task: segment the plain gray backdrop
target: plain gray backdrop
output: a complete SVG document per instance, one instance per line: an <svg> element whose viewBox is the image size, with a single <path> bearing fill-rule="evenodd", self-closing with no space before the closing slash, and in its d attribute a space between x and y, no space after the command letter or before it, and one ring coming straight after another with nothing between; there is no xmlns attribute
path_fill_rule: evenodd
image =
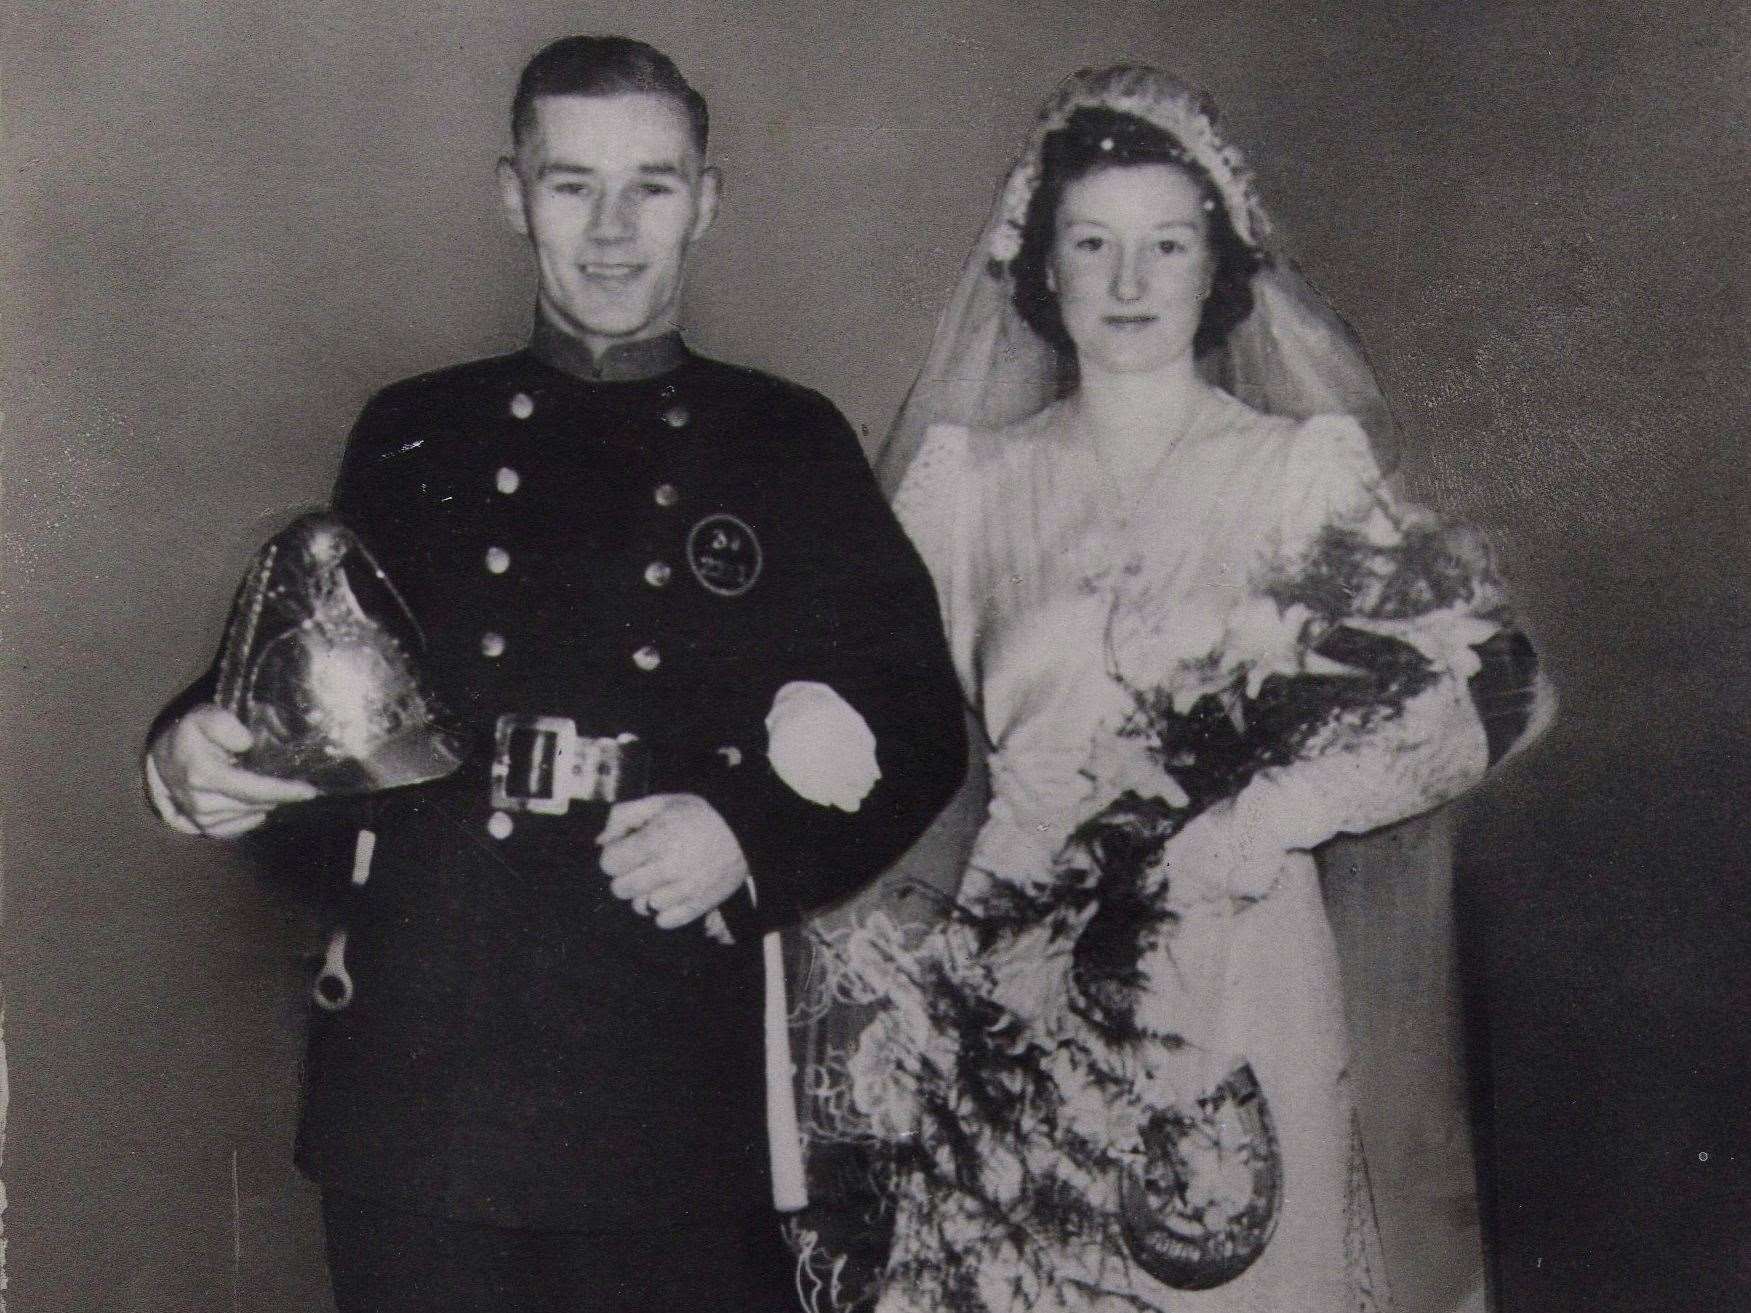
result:
<svg viewBox="0 0 1751 1313"><path fill-rule="evenodd" d="M690 287L694 345L823 389L877 443L926 351L934 319L1037 103L1067 71L1124 57L1158 62L1210 87L1304 266L1363 334L1396 406L1411 489L1491 531L1564 700L1559 729L1463 811L1460 884L1464 957L1489 1061L1478 1069L1505 1309L1725 1309L1747 1300L1746 1148L1728 1087L1744 1075L1747 474L1747 20L1739 4L1400 0L859 4L841 0L574 4L308 0L66 0L10 7L0 59L4 113L4 986L13 1099L3 1172L14 1313L324 1309L314 1197L289 1166L308 934L293 898L148 819L137 782L140 736L162 702L207 663L248 552L294 508L324 498L349 421L370 392L402 375L518 346L532 306L524 250L500 225L492 176L516 69L544 41L571 31L625 31L665 47L710 98L727 199Z"/></svg>

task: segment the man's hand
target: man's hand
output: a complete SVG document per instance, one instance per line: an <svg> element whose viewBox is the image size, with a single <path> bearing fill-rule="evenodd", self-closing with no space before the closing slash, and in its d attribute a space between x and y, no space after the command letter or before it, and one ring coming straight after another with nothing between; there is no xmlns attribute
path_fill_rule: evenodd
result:
<svg viewBox="0 0 1751 1313"><path fill-rule="evenodd" d="M201 704L163 731L149 747L147 773L154 804L165 821L176 828L213 837L234 837L260 826L275 806L314 798L319 791L308 783L278 779L237 767L234 759L252 745L252 734L239 719L214 703Z"/></svg>
<svg viewBox="0 0 1751 1313"><path fill-rule="evenodd" d="M743 886L750 874L745 854L727 823L708 802L694 794L663 794L614 805L598 842L602 849L601 866L612 882L612 892L642 912L654 912L657 927L670 930L688 924L717 908Z"/></svg>

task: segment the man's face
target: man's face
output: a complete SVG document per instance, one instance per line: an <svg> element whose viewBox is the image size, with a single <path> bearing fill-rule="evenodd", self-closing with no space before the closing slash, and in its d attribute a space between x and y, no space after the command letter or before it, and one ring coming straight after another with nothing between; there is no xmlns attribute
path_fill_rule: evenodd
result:
<svg viewBox="0 0 1751 1313"><path fill-rule="evenodd" d="M604 96L563 95L537 99L534 124L512 159L501 161L499 174L505 207L514 229L530 238L537 260L540 304L547 317L598 351L612 344L662 335L677 326L686 257L716 216L718 175L703 165L683 107L670 97L645 92Z"/></svg>

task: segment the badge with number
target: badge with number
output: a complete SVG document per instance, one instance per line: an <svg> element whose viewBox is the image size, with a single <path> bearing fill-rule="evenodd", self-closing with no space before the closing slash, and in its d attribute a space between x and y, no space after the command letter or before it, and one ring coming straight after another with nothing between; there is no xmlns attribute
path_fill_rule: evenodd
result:
<svg viewBox="0 0 1751 1313"><path fill-rule="evenodd" d="M721 513L706 517L692 527L687 540L687 560L692 573L701 585L712 593L726 597L736 597L747 593L757 581L763 565L763 554L759 540L750 526L735 516Z"/></svg>

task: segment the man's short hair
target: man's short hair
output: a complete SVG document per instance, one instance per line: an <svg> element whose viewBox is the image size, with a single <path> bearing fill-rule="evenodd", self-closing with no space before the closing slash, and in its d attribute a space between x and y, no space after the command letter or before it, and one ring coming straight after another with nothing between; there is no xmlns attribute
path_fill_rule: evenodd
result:
<svg viewBox="0 0 1751 1313"><path fill-rule="evenodd" d="M709 117L706 102L682 75L671 59L650 45L624 36L566 36L542 49L527 63L518 81L512 108L513 143L520 146L534 127L537 98L568 95L603 96L638 93L667 95L684 108L697 149L704 155L708 141Z"/></svg>

